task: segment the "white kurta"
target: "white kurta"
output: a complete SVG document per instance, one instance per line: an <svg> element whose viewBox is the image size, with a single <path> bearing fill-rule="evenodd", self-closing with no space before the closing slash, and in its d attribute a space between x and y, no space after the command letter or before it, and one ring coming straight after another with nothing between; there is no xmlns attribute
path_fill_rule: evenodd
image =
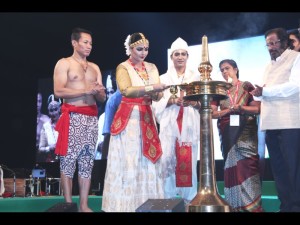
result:
<svg viewBox="0 0 300 225"><path fill-rule="evenodd" d="M266 85L263 89L263 96L261 102L261 130L288 129L296 129L300 128L300 93L299 89L300 85L300 53L293 50L288 49L283 52L281 56L276 59L276 61L271 61L266 68L263 79L263 85Z"/></svg>
<svg viewBox="0 0 300 225"><path fill-rule="evenodd" d="M134 106L130 118L126 127L120 134L111 136L110 140L105 179L102 206L102 210L106 212L133 212L148 199L160 199L164 198L163 189L163 181L161 173L161 166L160 159L154 164L142 154L142 139L140 125L140 114L138 106ZM126 62L124 63L129 72L131 80L133 86L144 86L145 84L134 70L131 65ZM149 83L153 84L152 76L159 76L157 69L145 62L146 69L149 75Z"/></svg>
<svg viewBox="0 0 300 225"><path fill-rule="evenodd" d="M160 125L160 130L159 135L161 142L163 153L161 160L163 165L164 187L165 198L172 198L179 195L187 202L193 199L197 193L197 160L200 136L200 114L198 110L193 108L192 106L184 107L182 127L181 135L177 123L177 119L180 107L174 104L166 108L167 103L171 95L170 90L166 89L164 92L164 97L158 102L154 102L153 105L154 110L157 121ZM188 142L192 143L192 187L176 187L176 179L175 175L176 163L176 152L175 154L176 139L178 139L179 143L184 142ZM200 75L196 74L189 70L186 70L184 77L178 77L175 68L170 68L167 73L160 76L161 82L167 85L176 84L189 83L193 81L199 81Z"/></svg>

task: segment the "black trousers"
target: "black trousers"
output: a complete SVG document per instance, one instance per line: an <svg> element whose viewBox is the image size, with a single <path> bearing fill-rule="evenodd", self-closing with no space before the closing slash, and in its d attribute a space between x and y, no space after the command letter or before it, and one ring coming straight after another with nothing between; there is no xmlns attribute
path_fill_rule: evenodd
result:
<svg viewBox="0 0 300 225"><path fill-rule="evenodd" d="M266 130L266 142L270 158L270 162L275 183L278 194L278 197L281 202L280 211L285 212L300 212L300 129L283 129L279 130Z"/></svg>

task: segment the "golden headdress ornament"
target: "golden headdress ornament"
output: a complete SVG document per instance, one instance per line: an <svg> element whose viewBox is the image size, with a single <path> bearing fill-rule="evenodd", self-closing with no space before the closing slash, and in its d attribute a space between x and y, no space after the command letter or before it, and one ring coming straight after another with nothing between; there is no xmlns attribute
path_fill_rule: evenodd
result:
<svg viewBox="0 0 300 225"><path fill-rule="evenodd" d="M142 33L135 33L131 35L128 35L124 43L124 44L126 51L126 55L130 56L129 55L131 54L130 49L131 48L132 48L140 44L149 44L149 42Z"/></svg>

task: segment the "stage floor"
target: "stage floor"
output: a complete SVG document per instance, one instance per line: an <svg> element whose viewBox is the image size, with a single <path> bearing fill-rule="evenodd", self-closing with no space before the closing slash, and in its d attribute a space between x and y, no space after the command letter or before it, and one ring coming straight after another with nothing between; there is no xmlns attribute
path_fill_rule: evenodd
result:
<svg viewBox="0 0 300 225"><path fill-rule="evenodd" d="M0 198L0 212L45 212L54 205L58 203L64 202L63 196L60 196L55 196L30 197ZM263 194L262 198L263 206L265 212L277 212L279 209L279 205L280 203L277 197L275 187L273 181L263 181ZM89 198L89 205L91 209L95 212L101 212L102 196L90 195ZM221 196L223 197L223 186L224 188L223 182L217 182L218 189ZM79 205L79 196L73 196L73 201Z"/></svg>

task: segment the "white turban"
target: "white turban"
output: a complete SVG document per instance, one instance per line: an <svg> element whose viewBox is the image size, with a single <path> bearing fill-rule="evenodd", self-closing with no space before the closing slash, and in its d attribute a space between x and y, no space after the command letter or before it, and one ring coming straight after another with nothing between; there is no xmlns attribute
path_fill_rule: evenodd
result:
<svg viewBox="0 0 300 225"><path fill-rule="evenodd" d="M187 42L182 39L182 38L179 37L172 43L171 48L171 52L172 54L175 50L179 50L179 49L188 51L188 46Z"/></svg>

